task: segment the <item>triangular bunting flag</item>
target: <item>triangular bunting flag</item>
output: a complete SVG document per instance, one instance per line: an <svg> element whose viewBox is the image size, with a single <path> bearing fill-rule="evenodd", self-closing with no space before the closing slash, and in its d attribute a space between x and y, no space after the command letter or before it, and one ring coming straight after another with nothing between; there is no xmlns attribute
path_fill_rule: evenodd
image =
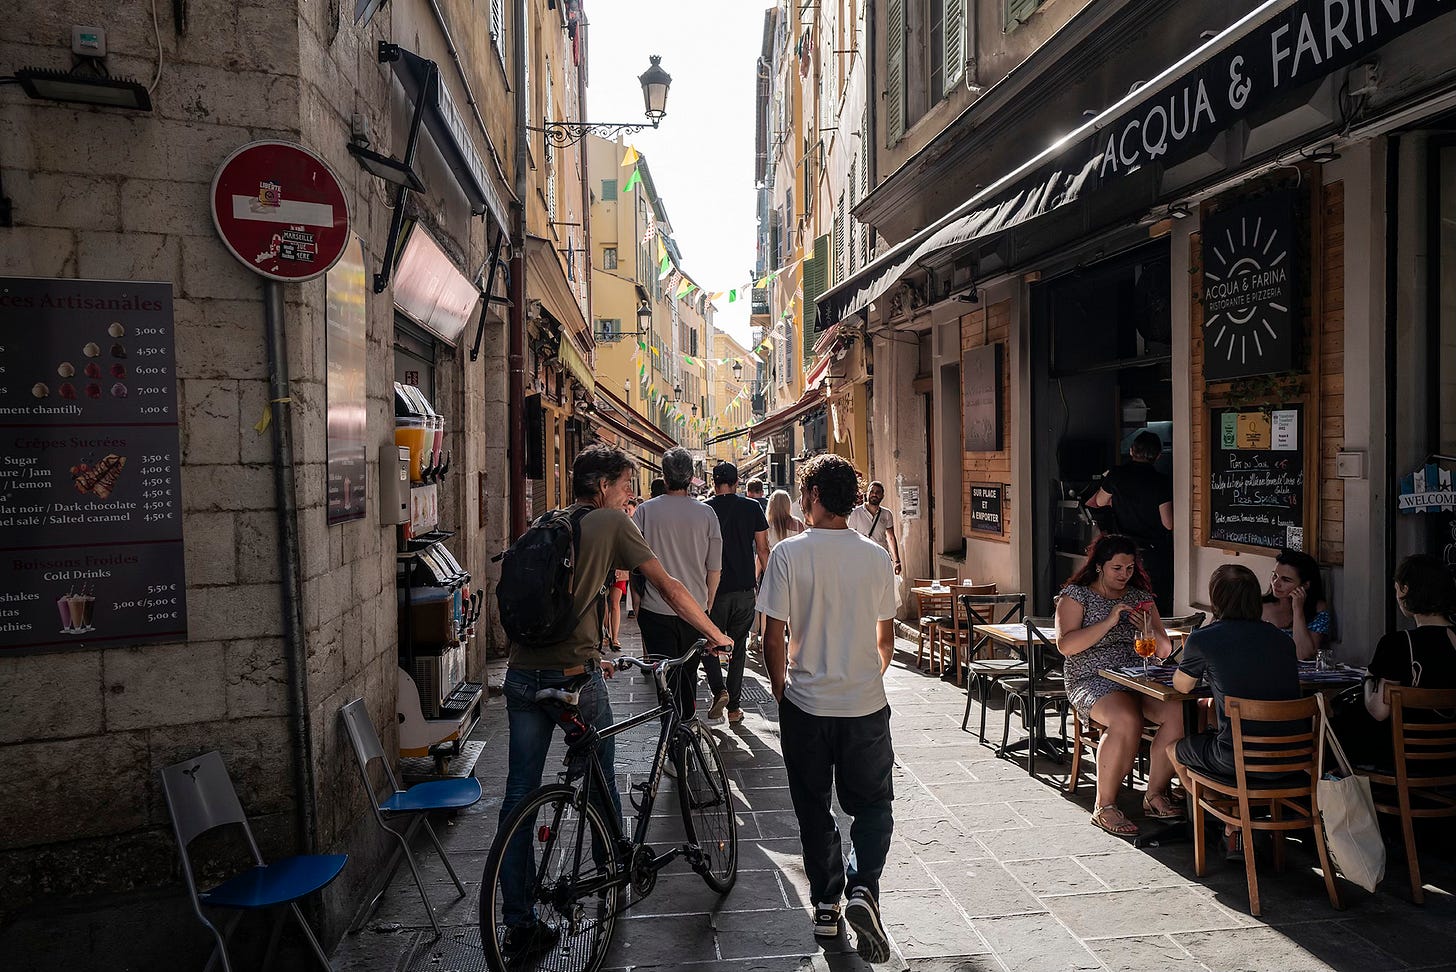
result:
<svg viewBox="0 0 1456 972"><path fill-rule="evenodd" d="M632 191L641 181L640 169L634 168L633 172L621 190L623 193Z"/></svg>
<svg viewBox="0 0 1456 972"><path fill-rule="evenodd" d="M635 164L639 161L640 156L634 146L628 146L621 165L624 167Z"/></svg>

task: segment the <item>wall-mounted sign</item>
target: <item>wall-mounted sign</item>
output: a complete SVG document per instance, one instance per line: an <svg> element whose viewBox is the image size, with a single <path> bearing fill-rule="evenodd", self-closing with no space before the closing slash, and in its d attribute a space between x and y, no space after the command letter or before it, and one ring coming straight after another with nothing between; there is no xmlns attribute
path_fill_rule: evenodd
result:
<svg viewBox="0 0 1456 972"><path fill-rule="evenodd" d="M1452 475L1456 466L1456 460L1434 457L1434 461L1428 463L1401 479L1398 501L1398 508L1401 513L1431 513L1456 511L1456 478Z"/></svg>
<svg viewBox="0 0 1456 972"><path fill-rule="evenodd" d="M1298 252L1295 242L1295 192L1281 191L1244 202L1209 216L1203 223L1203 295L1204 377L1208 382L1289 371L1294 365L1295 330L1299 305Z"/></svg>
<svg viewBox="0 0 1456 972"><path fill-rule="evenodd" d="M270 279L291 283L310 280L328 271L342 256L350 238L348 205L341 184L326 162L297 144L278 141L257 141L238 148L223 161L213 178L210 197L214 224L228 250L249 269Z"/></svg>
<svg viewBox="0 0 1456 972"><path fill-rule="evenodd" d="M327 521L332 524L364 516L366 489L366 319L368 284L361 241L355 236L340 261L326 274L327 434Z"/></svg>
<svg viewBox="0 0 1456 972"><path fill-rule="evenodd" d="M962 366L964 447L966 452L989 452L1000 451L1002 447L1001 395L1002 381L1001 344L995 343L966 351L963 356Z"/></svg>
<svg viewBox="0 0 1456 972"><path fill-rule="evenodd" d="M108 646L186 640L187 626L177 402L171 284L32 278L0 278L0 525L0 650Z"/></svg>
<svg viewBox="0 0 1456 972"><path fill-rule="evenodd" d="M970 484L970 505L971 509L970 524L972 531L1004 535L1003 509L1003 500L1004 488L1002 484Z"/></svg>
<svg viewBox="0 0 1456 972"><path fill-rule="evenodd" d="M1215 436L1209 464L1209 541L1273 549L1304 549L1304 530L1306 514L1305 465L1301 406L1294 405L1272 408L1213 409L1211 415Z"/></svg>

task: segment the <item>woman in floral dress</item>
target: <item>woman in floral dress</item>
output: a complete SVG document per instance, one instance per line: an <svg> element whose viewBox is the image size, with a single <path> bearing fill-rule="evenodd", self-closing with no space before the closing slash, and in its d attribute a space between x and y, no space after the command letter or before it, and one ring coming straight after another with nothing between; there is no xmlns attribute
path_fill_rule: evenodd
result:
<svg viewBox="0 0 1456 972"><path fill-rule="evenodd" d="M1181 818L1184 808L1168 793L1174 770L1166 752L1170 744L1183 736L1181 707L1176 703L1162 702L1133 692L1099 675L1100 670L1137 663L1134 642L1146 615L1150 615L1157 642L1157 657L1166 659L1172 649L1155 605L1146 573L1138 559L1136 542L1126 536L1106 534L1094 541L1082 566L1065 585L1056 609L1057 647L1065 657L1065 676L1069 700L1085 725L1090 718L1105 727L1097 753L1096 804L1091 823L1117 836L1135 836L1140 830L1115 804L1119 787L1131 770L1147 720L1160 726L1153 742L1147 794L1143 802L1143 815L1156 819Z"/></svg>

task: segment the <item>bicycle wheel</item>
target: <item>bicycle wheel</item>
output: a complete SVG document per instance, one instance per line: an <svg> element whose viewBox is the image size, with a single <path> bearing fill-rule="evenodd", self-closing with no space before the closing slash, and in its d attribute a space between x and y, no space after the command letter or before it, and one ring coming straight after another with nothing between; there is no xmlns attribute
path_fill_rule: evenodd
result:
<svg viewBox="0 0 1456 972"><path fill-rule="evenodd" d="M699 846L703 859L696 868L710 888L722 894L730 890L736 880L737 858L736 816L727 776L714 738L705 726L694 719L679 730L683 764L678 786L683 817L689 841Z"/></svg>
<svg viewBox="0 0 1456 972"><path fill-rule="evenodd" d="M549 785L530 793L500 827L492 844L483 875L480 904L480 933L488 967L494 972L593 972L602 964L614 932L619 888L614 885L584 893L576 890L584 884L607 881L617 874L617 857L610 831L597 807L583 802L583 793L568 785Z"/></svg>

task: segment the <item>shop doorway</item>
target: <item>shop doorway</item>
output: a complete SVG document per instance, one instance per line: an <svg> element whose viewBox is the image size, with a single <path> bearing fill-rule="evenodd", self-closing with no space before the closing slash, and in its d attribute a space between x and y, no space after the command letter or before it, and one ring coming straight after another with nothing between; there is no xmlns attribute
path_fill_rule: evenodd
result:
<svg viewBox="0 0 1456 972"><path fill-rule="evenodd" d="M1170 246L1165 238L1033 285L1031 290L1033 533L1032 592L1037 614L1051 613L1053 597L1078 565L1097 529L1084 503L1097 489L1103 472L1126 459L1132 438L1146 429L1158 435L1165 449L1156 466L1170 476L1173 440Z"/></svg>

